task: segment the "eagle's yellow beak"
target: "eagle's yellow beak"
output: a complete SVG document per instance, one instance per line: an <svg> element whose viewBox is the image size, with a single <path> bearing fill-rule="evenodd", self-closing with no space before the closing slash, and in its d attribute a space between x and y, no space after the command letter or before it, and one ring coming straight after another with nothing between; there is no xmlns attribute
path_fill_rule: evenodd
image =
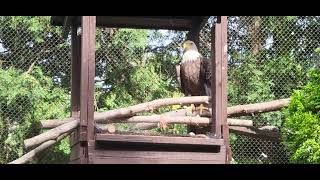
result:
<svg viewBox="0 0 320 180"><path fill-rule="evenodd" d="M180 44L180 47L184 49L186 49L187 46L186 43L185 44L184 42Z"/></svg>

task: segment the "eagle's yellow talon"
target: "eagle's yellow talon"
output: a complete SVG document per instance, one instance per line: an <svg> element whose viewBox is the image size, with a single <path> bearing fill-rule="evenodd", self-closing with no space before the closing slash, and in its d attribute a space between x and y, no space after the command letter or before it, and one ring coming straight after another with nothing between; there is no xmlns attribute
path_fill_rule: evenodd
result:
<svg viewBox="0 0 320 180"><path fill-rule="evenodd" d="M202 104L199 106L200 114L201 116L203 114L203 110L207 108Z"/></svg>
<svg viewBox="0 0 320 180"><path fill-rule="evenodd" d="M191 106L186 107L188 113L190 113L192 115L194 112L196 108L194 104L189 105Z"/></svg>

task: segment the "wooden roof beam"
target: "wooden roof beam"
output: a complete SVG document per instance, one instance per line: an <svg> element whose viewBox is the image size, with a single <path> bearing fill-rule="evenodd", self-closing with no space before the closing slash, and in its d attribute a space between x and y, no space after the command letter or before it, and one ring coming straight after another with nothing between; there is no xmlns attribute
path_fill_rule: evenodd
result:
<svg viewBox="0 0 320 180"><path fill-rule="evenodd" d="M193 19L197 19L202 16L197 17L187 16L174 16L170 17L152 16L97 16L97 20L96 23L97 27L123 28L149 29L163 29L174 30L189 31L192 27L193 23ZM51 24L57 26L62 26L67 23L67 19L63 16L53 16L51 19ZM81 16L75 16L74 25L79 26L81 25Z"/></svg>
<svg viewBox="0 0 320 180"><path fill-rule="evenodd" d="M197 17L193 19L192 23L192 27L188 33L187 35L187 39L190 40L194 41L197 46L199 46L200 41L199 36L200 32L203 27L207 22L210 16L199 16L201 17Z"/></svg>
<svg viewBox="0 0 320 180"><path fill-rule="evenodd" d="M75 16L65 16L64 21L63 28L62 37L65 39L67 39L69 33L71 28L71 26L75 18Z"/></svg>

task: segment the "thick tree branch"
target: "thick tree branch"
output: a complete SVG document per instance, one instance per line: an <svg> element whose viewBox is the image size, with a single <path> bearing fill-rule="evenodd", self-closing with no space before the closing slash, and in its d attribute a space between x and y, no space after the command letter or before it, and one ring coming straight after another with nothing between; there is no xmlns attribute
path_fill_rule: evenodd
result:
<svg viewBox="0 0 320 180"><path fill-rule="evenodd" d="M249 137L262 139L265 140L276 141L280 141L281 137L277 127L273 126L265 127L258 128L252 127L245 127L233 126L229 126L229 131L232 133L244 135ZM271 130L272 129L274 130Z"/></svg>
<svg viewBox="0 0 320 180"><path fill-rule="evenodd" d="M95 116L95 120L98 124L99 123L113 119L119 119L129 117L131 117L138 113L147 112L152 112L155 110L165 106L177 105L196 104L208 104L210 99L208 96L195 96L193 97L172 98L161 99L128 107L126 108L122 108L101 113L96 113Z"/></svg>
<svg viewBox="0 0 320 180"><path fill-rule="evenodd" d="M281 99L267 102L251 104L243 105L239 105L231 107L228 107L227 112L228 112L228 116L239 116L250 115L258 113L262 113L267 112L276 111L288 106L290 100L289 98L287 99Z"/></svg>
<svg viewBox="0 0 320 180"><path fill-rule="evenodd" d="M197 125L201 126L202 125L207 125L211 123L211 118L200 117L180 116L172 116L156 115L153 115L149 116L134 116L120 121L118 120L112 120L104 123L108 123L124 122L129 123L156 123L161 122L171 124L180 124ZM229 119L228 119L228 123L229 125L238 126L253 126L253 124L252 120Z"/></svg>
<svg viewBox="0 0 320 180"><path fill-rule="evenodd" d="M67 133L75 129L79 124L79 119L76 119L59 126L55 128L49 130L41 134L36 136L29 139L24 140L24 144L26 149L28 149L34 146L40 145L41 144L47 141L56 139L57 138L61 135L65 133Z"/></svg>
<svg viewBox="0 0 320 180"><path fill-rule="evenodd" d="M244 105L240 105L228 107L228 116L233 117L245 115L250 115L258 113L268 112L272 111L276 111L288 106L290 99L281 99L278 100L260 103ZM149 104L145 103L138 105L133 106L126 108L122 108L117 110L113 110L102 113L95 113L95 122L101 122L115 119L119 119L116 115L128 118L128 114L136 114L135 112L151 111L149 108L159 107L159 104L154 105L152 102L158 103L160 101L156 100L149 103ZM41 121L42 128L53 128L73 120L72 118L68 118L63 120L45 120ZM198 109L195 114L190 114L186 109L177 110L165 113L162 115L175 116L187 116L189 115L194 116L198 114ZM149 123L140 123L135 126L135 128L140 129L150 129L158 126L156 125L152 125ZM207 117L211 117L211 110L210 111L206 111L200 116ZM176 102L174 100L180 98L173 98L168 100L172 105L174 102L176 105L179 100ZM189 99L182 98L184 99L184 104L188 99L190 103L195 103L195 101L190 101L194 99L187 98ZM160 105L164 105L162 104L167 101L162 101ZM147 110L142 109L142 107L147 107ZM209 100L205 98L204 98L201 100ZM150 126L150 128L147 127Z"/></svg>
<svg viewBox="0 0 320 180"><path fill-rule="evenodd" d="M49 140L43 143L39 146L27 153L21 157L7 164L24 164L32 160L33 160L34 156L35 158L37 154L43 151L48 148L57 143L69 135L69 133L66 133L59 136L59 137L55 139Z"/></svg>

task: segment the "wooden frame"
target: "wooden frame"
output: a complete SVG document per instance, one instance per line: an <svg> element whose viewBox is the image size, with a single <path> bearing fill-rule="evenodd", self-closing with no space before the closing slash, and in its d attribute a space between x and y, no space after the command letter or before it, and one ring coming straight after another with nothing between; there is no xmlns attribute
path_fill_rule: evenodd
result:
<svg viewBox="0 0 320 180"><path fill-rule="evenodd" d="M105 26L145 28L182 29L189 30L188 38L194 40L199 46L199 33L207 17L189 17L181 16L177 17L165 16L164 18L154 17L142 17L140 18L133 16L136 20L129 23L130 17L113 17L109 19L93 16L80 16L82 32L81 36L77 35L77 28L79 24L79 17L64 17L63 25L64 27L64 36L68 35L70 27L71 28L72 50L71 104L71 117L80 117L80 126L78 130L71 135L71 147L73 148L71 156L71 163L102 163L106 161L97 158L96 153L104 154L102 149L97 149L96 143L102 141L112 142L111 136L104 136L96 135L94 128L94 97L95 57L95 41L96 25ZM220 149L220 153L218 162L222 162L221 156L224 157L223 163L229 163L231 159L231 151L229 145L229 131L227 123L227 16L219 16L217 22L212 29L212 36L211 40L213 57L212 70L213 68L212 87L213 96L212 99L212 116L213 120L212 127L215 137L211 142L205 140L195 139L191 140L196 144L189 144L189 146L201 143L208 145L219 142L217 145ZM153 154L163 158L160 153L165 153L173 159L161 159L154 160L147 151L145 157L142 152L136 160L132 160L133 163L139 163L139 159L145 162L166 163L172 163L176 162L187 163L197 162L202 163L209 163L211 162L194 159L174 159L174 152L161 152ZM185 138L180 138L181 142L178 142L177 138L169 137L156 137L126 136L122 143L129 143L129 141L143 141L143 143L164 141L163 146L169 146L170 142L177 145L189 141ZM124 162L124 159L116 155L113 157L103 155L103 158L109 159L112 162ZM55 17L53 21L57 24L61 23L60 18ZM177 24L171 23L164 25L165 22L180 22ZM115 154L115 152L106 149L105 151ZM200 160L205 156L199 155ZM211 154L209 159L216 155ZM118 140L123 136L117 136ZM191 152L190 157L195 156ZM149 22L148 26L145 22Z"/></svg>

